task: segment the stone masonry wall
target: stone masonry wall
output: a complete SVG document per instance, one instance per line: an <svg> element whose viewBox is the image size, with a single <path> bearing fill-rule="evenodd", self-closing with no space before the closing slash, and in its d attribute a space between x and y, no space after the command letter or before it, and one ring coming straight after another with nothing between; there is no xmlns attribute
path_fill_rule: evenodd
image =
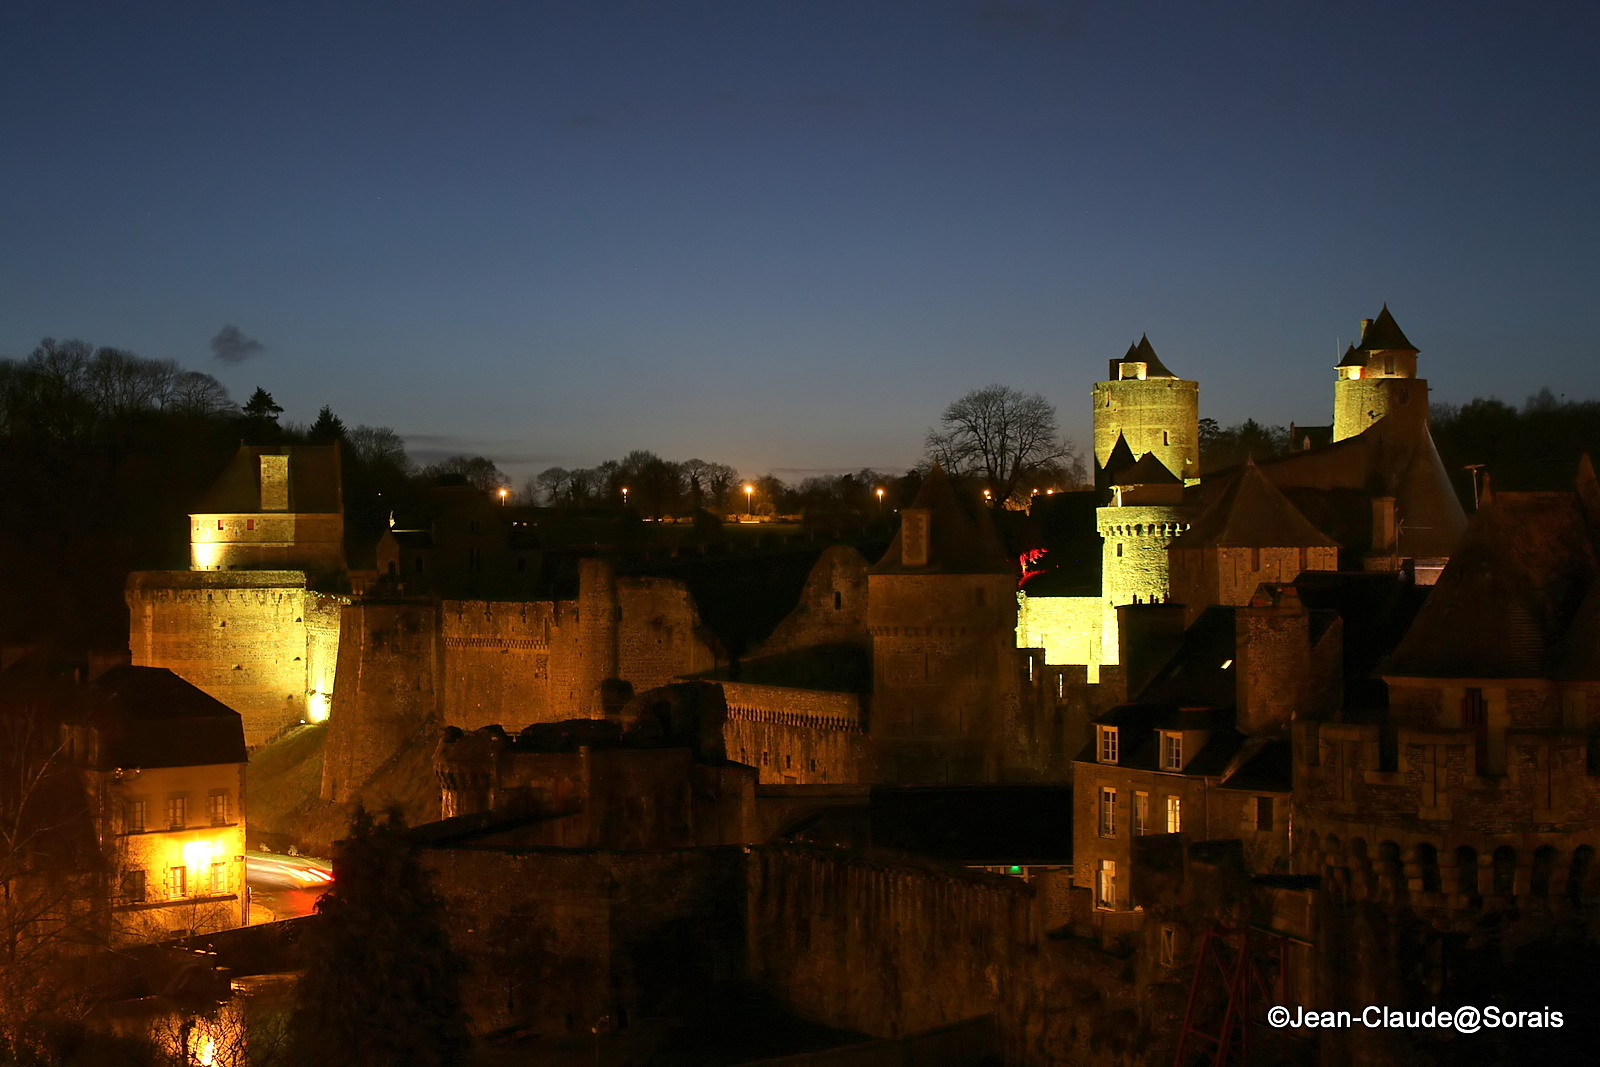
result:
<svg viewBox="0 0 1600 1067"><path fill-rule="evenodd" d="M332 690L325 657L334 615L347 600L309 590L304 571L221 572L133 572L125 589L130 616L129 641L133 665L167 668L242 714L247 745L256 746L319 710L309 695Z"/></svg>
<svg viewBox="0 0 1600 1067"><path fill-rule="evenodd" d="M857 694L812 691L742 683L723 683L729 713L724 733L728 757L756 768L762 784L848 783L866 780L871 768L862 714L861 699Z"/></svg>

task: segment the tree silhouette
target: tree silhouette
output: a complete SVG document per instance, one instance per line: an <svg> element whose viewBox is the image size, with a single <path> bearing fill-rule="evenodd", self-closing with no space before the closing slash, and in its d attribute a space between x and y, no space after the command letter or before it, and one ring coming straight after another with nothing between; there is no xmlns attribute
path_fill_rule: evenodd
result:
<svg viewBox="0 0 1600 1067"><path fill-rule="evenodd" d="M393 809L381 823L359 806L352 819L350 836L336 845L333 858L334 885L317 903L319 921L307 935L308 970L298 986L291 1024L291 1061L308 1067L382 1067L402 1063L426 1067L446 1067L464 1062L470 1042L457 984L462 965L451 949L442 921L442 906L409 843L403 818Z"/></svg>
<svg viewBox="0 0 1600 1067"><path fill-rule="evenodd" d="M991 506L998 510L1015 497L1024 500L1034 481L1075 484L1083 480L1082 461L1069 441L1059 434L1055 410L1043 396L996 384L973 391L951 403L941 415L941 428L929 431L925 439L929 457L938 461L953 475L977 478L990 493Z"/></svg>

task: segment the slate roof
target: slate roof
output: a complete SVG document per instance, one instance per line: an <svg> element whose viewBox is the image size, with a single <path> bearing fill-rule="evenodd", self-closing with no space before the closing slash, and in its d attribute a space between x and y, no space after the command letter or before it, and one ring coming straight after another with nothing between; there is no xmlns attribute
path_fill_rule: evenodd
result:
<svg viewBox="0 0 1600 1067"><path fill-rule="evenodd" d="M102 768L166 767L245 763L247 756L240 714L164 668L120 666L111 668L86 687L84 698L89 722L101 731L100 764Z"/></svg>
<svg viewBox="0 0 1600 1067"><path fill-rule="evenodd" d="M1590 533L1575 493L1498 493L1481 506L1404 640L1383 666L1384 675L1448 678L1552 677L1558 666L1577 671L1587 670L1592 653L1580 648L1566 649L1571 637L1586 632L1592 621L1581 611L1597 569Z"/></svg>
<svg viewBox="0 0 1600 1067"><path fill-rule="evenodd" d="M193 514L220 514L261 513L259 457L263 455L288 455L289 487L288 512L307 514L333 514L342 512L342 490L339 446L335 445L241 446L194 508Z"/></svg>
<svg viewBox="0 0 1600 1067"><path fill-rule="evenodd" d="M935 462L911 506L930 511L930 544L928 566L910 567L902 562L902 530L897 530L885 554L871 569L872 574L984 573L1016 574L1016 567L1006 553L990 516L985 509L978 508L970 515L960 501L951 482L939 464Z"/></svg>
<svg viewBox="0 0 1600 1067"><path fill-rule="evenodd" d="M1167 468L1153 452L1148 452L1122 471L1113 473L1111 484L1121 486L1181 484L1182 480ZM1119 434L1119 443L1126 447L1126 443Z"/></svg>
<svg viewBox="0 0 1600 1067"><path fill-rule="evenodd" d="M1357 348L1361 352L1367 353L1391 351L1409 352L1413 354L1420 352L1406 337L1394 319L1385 302L1379 314L1364 330Z"/></svg>
<svg viewBox="0 0 1600 1067"><path fill-rule="evenodd" d="M1343 357L1336 365L1336 367L1349 367L1354 366L1365 367L1367 363L1367 354L1357 349L1353 343L1347 347Z"/></svg>
<svg viewBox="0 0 1600 1067"><path fill-rule="evenodd" d="M1133 468L1136 464L1136 459L1123 434L1119 432L1117 439L1102 468L1103 473L1111 480L1106 484L1116 484L1115 480L1124 472Z"/></svg>
<svg viewBox="0 0 1600 1067"><path fill-rule="evenodd" d="M1193 525L1171 544L1175 549L1234 546L1259 547L1337 547L1337 542L1313 526L1273 484L1252 461L1247 461L1234 475L1230 484Z"/></svg>
<svg viewBox="0 0 1600 1067"><path fill-rule="evenodd" d="M1423 419L1388 416L1377 421L1360 434L1329 445L1257 463L1260 470L1276 487L1298 500L1297 489L1325 494L1345 491L1338 510L1349 512L1335 524L1316 519L1322 531L1352 548L1347 537L1365 529L1363 538L1370 539L1371 517L1369 497L1377 495L1395 496L1401 556L1424 558L1449 557L1466 527L1466 515ZM1194 492L1203 508L1227 489L1229 476L1241 468L1235 467L1214 473Z"/></svg>
<svg viewBox="0 0 1600 1067"><path fill-rule="evenodd" d="M1145 335L1141 335L1140 341L1130 347L1128 354L1124 358L1124 362L1134 361L1147 363L1146 378L1159 378L1178 379L1177 375L1168 369L1161 361Z"/></svg>

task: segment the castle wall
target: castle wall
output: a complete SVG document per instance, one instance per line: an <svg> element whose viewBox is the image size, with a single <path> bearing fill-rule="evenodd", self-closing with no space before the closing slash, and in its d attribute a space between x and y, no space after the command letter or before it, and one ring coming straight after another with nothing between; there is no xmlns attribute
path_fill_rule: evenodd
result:
<svg viewBox="0 0 1600 1067"><path fill-rule="evenodd" d="M1338 546L1282 547L1227 547L1182 549L1172 553L1172 596L1186 606L1190 624L1210 605L1246 606L1262 582L1290 583L1304 571L1334 571L1338 569Z"/></svg>
<svg viewBox="0 0 1600 1067"><path fill-rule="evenodd" d="M438 615L433 604L423 601L368 601L346 606L341 619L338 664L324 764L322 799L346 803L367 778L422 730L439 719Z"/></svg>
<svg viewBox="0 0 1600 1067"><path fill-rule="evenodd" d="M848 546L831 546L823 551L808 577L795 607L779 624L754 655L766 655L818 646L847 644L865 647L870 643L867 627L868 563L857 550Z"/></svg>
<svg viewBox="0 0 1600 1067"><path fill-rule="evenodd" d="M869 779L871 768L860 697L855 694L825 692L741 683L722 683L729 714L723 731L729 758L756 768L762 784L857 783Z"/></svg>
<svg viewBox="0 0 1600 1067"><path fill-rule="evenodd" d="M771 847L753 850L748 858L746 969L750 980L771 992L803 1018L884 1038L916 1033L996 1010L999 1005L1008 962L1036 939L1032 889L1020 880L976 873L878 866L858 857Z"/></svg>
<svg viewBox="0 0 1600 1067"><path fill-rule="evenodd" d="M310 590L303 571L238 571L234 572L168 571L131 573L125 592L130 614L129 642L134 666L165 667L241 714L247 746L260 746L288 726L317 717L322 710L321 697L333 691L327 651L336 638L335 616L347 599Z"/></svg>
<svg viewBox="0 0 1600 1067"><path fill-rule="evenodd" d="M540 849L501 851L469 849L424 849L422 856L444 901L450 942L470 965L462 981L463 1002L479 1033L521 1025L545 1034L585 1033L604 1015L619 1027L643 1018L693 1014L710 988L737 978L743 952L743 850L728 848L646 852Z"/></svg>
<svg viewBox="0 0 1600 1067"><path fill-rule="evenodd" d="M1172 473L1185 480L1199 478L1198 383L1179 379L1127 379L1095 383L1093 394L1094 414L1094 449L1097 466L1104 468L1119 434L1123 435L1136 458L1152 451Z"/></svg>
<svg viewBox="0 0 1600 1067"><path fill-rule="evenodd" d="M301 569L317 574L334 574L345 569L343 516L339 514L316 514L267 512L236 514L195 514L191 516L191 566L196 571L240 569L254 570Z"/></svg>
<svg viewBox="0 0 1600 1067"><path fill-rule="evenodd" d="M1105 604L1101 597L1074 597L1030 596L1025 591L1017 593L1018 609L1017 644L1019 648L1038 648L1044 651L1046 663L1052 665L1084 665L1089 668L1089 681L1098 681L1099 666L1104 662Z"/></svg>
<svg viewBox="0 0 1600 1067"><path fill-rule="evenodd" d="M496 723L514 722L520 725L571 718L571 692L552 693L550 677L551 644L557 606L555 602L444 601L439 605L441 717L446 724L469 730Z"/></svg>

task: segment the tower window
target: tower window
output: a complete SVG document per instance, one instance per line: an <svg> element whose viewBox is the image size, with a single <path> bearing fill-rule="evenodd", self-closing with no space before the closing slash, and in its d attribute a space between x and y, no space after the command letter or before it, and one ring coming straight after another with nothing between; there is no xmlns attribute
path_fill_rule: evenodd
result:
<svg viewBox="0 0 1600 1067"><path fill-rule="evenodd" d="M1123 555L1123 544L1120 542L1115 545L1115 554L1117 558L1121 558Z"/></svg>
<svg viewBox="0 0 1600 1067"><path fill-rule="evenodd" d="M1162 433L1162 444L1165 446L1170 445L1169 432L1164 430Z"/></svg>

